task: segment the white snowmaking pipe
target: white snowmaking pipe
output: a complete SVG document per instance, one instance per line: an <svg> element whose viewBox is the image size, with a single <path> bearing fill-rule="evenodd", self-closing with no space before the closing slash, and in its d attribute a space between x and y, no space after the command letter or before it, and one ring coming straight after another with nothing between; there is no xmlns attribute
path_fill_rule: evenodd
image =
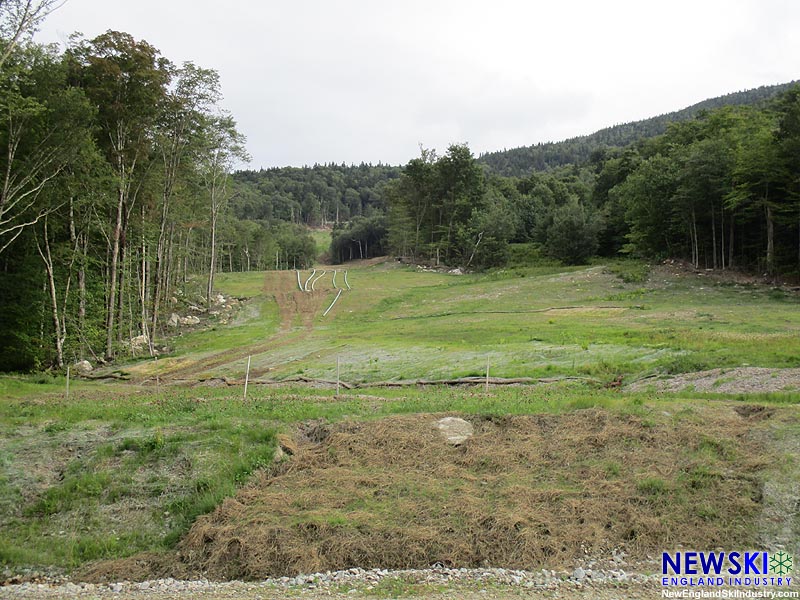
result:
<svg viewBox="0 0 800 600"><path fill-rule="evenodd" d="M304 291L303 288L300 277L300 271L298 270L296 270L298 286L301 292Z"/></svg>
<svg viewBox="0 0 800 600"><path fill-rule="evenodd" d="M335 270L334 269L332 278L333 284L334 289L338 289L336 283L336 275L337 271Z"/></svg>
<svg viewBox="0 0 800 600"><path fill-rule="evenodd" d="M312 273L306 281L304 285L304 291L308 292L310 291L308 285L311 280L314 276L316 272L316 269L313 269Z"/></svg>
<svg viewBox="0 0 800 600"><path fill-rule="evenodd" d="M312 281L311 286L311 291L314 291L315 288L314 287L316 283L317 282L325 275L326 271L324 270L322 270L321 274L315 279Z"/></svg>
<svg viewBox="0 0 800 600"><path fill-rule="evenodd" d="M351 290L351 287L348 282L347 277L347 271L345 271L344 274L344 280L348 290Z"/></svg>
<svg viewBox="0 0 800 600"><path fill-rule="evenodd" d="M323 314L323 317L327 315L330 311L342 293L343 290L339 290L338 294L337 295L334 299L330 306L328 308Z"/></svg>

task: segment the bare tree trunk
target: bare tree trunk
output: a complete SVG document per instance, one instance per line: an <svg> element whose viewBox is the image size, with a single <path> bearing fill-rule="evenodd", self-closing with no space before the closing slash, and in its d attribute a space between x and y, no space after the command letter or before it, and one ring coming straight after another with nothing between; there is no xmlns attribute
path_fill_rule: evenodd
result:
<svg viewBox="0 0 800 600"><path fill-rule="evenodd" d="M188 280L189 254L191 233L193 232L191 226L186 233L186 241L184 251L183 269L182 280L183 284L186 284Z"/></svg>
<svg viewBox="0 0 800 600"><path fill-rule="evenodd" d="M117 292L118 264L120 253L120 243L122 235L122 223L124 211L124 190L121 185L118 190L118 197L115 224L112 239L108 277L109 292L108 293L108 301L106 309L106 346L105 353L106 359L112 359L114 354L113 349Z"/></svg>
<svg viewBox="0 0 800 600"><path fill-rule="evenodd" d="M716 228L715 211L713 203L711 205L711 215L712 249L712 253L713 267L715 270L718 268L717 245Z"/></svg>
<svg viewBox="0 0 800 600"><path fill-rule="evenodd" d="M175 229L174 222L170 226L170 230L168 239L166 267L164 275L165 284L164 287L164 293L166 298L171 298L172 294L174 272L176 271L174 254L176 245L174 237Z"/></svg>
<svg viewBox="0 0 800 600"><path fill-rule="evenodd" d="M465 267L469 267L474 258L476 252L478 248L478 247L482 240L483 232L479 232L477 240L473 248L469 259L465 265Z"/></svg>
<svg viewBox="0 0 800 600"><path fill-rule="evenodd" d="M127 290L127 274L129 267L126 263L130 262L128 257L126 236L125 234L127 225L126 221L123 217L123 223L122 236L119 251L119 277L117 299L118 322L119 326L117 329L119 343L124 339L123 326L125 314L124 310ZM129 330L131 326L129 321L128 326ZM132 337L129 331L128 338Z"/></svg>
<svg viewBox="0 0 800 600"><path fill-rule="evenodd" d="M209 273L207 283L207 289L206 298L207 306L210 307L211 303L213 288L217 257L216 244L217 211L213 204L213 198L212 201L211 230L210 255L210 260Z"/></svg>
<svg viewBox="0 0 800 600"><path fill-rule="evenodd" d="M83 335L85 329L86 307L86 293L85 268L88 251L88 234L85 232L78 234L75 223L73 198L69 199L69 224L70 240L73 247L73 257L71 262L74 263L75 258L80 250L80 256L78 268L78 286L79 292L78 315L78 328L80 340L79 358L84 360L85 352L85 341Z"/></svg>
<svg viewBox="0 0 800 600"><path fill-rule="evenodd" d="M38 252L44 263L51 306L51 313L54 330L57 368L64 368L64 345L67 335L65 314L70 286L72 269L75 253L75 248L68 269L68 273L65 286L63 306L61 310L59 308L53 263L50 245L47 217L45 217L44 226L44 251L37 237L36 243Z"/></svg>
<svg viewBox="0 0 800 600"><path fill-rule="evenodd" d="M699 249L697 237L696 216L695 211L693 206L692 208L691 214L692 218L690 229L690 233L692 249L692 262L695 269L699 268Z"/></svg>
<svg viewBox="0 0 800 600"><path fill-rule="evenodd" d="M728 267L732 269L734 262L734 223L735 221L733 212L730 217L729 223L728 256Z"/></svg>
<svg viewBox="0 0 800 600"><path fill-rule="evenodd" d="M88 234L82 234L81 255L81 260L78 271L79 304L78 309L78 326L81 337L80 352L80 359L85 359L85 341L84 336L86 321L86 308L87 296L85 271L88 253Z"/></svg>
<svg viewBox="0 0 800 600"><path fill-rule="evenodd" d="M54 276L52 260L50 250L47 231L45 226L45 246L46 252L43 252L37 241L37 248L41 257L44 262L51 305L51 313L54 330L56 357L56 366L61 369L64 365L63 348L64 338L62 335L62 330L58 306L56 286Z"/></svg>
<svg viewBox="0 0 800 600"><path fill-rule="evenodd" d="M721 243L721 250L720 254L721 260L721 267L724 271L726 267L725 260L725 236L724 223L725 225L724 216L724 203L721 207L721 223L720 227Z"/></svg>
<svg viewBox="0 0 800 600"><path fill-rule="evenodd" d="M150 288L151 271L148 260L146 235L145 228L145 208L143 203L140 207L141 222L142 228L141 235L140 280L139 284L140 288L139 293L141 325L142 334L146 337L148 344L148 349L150 357L155 356L153 335L150 329L150 319L148 311L148 292Z"/></svg>
<svg viewBox="0 0 800 600"><path fill-rule="evenodd" d="M120 303L121 310L124 310L124 301L127 301L127 324L128 328L127 335L127 339L131 340L135 337L137 332L134 328L136 321L134 314L134 295L131 294L129 289L123 290L127 293L122 293L123 289L121 286ZM127 280L132 280L133 278L135 259L133 252L131 250L126 258L127 268L123 267L123 274L126 278L125 283L129 288L132 284L127 284ZM120 341L123 341L122 331L120 331ZM122 317L120 317L120 323L122 323ZM138 299L138 293L135 297Z"/></svg>
<svg viewBox="0 0 800 600"><path fill-rule="evenodd" d="M167 228L168 208L168 199L165 192L163 200L161 215L161 221L159 231L159 236L156 249L155 264L154 286L152 295L151 316L150 328L153 337L155 336L160 312L160 308L164 294L164 289L167 285L166 274L168 267L166 263Z"/></svg>
<svg viewBox="0 0 800 600"><path fill-rule="evenodd" d="M766 263L767 272L771 275L773 273L774 263L774 225L772 209L769 203L769 181L765 185L764 203L767 234Z"/></svg>
<svg viewBox="0 0 800 600"><path fill-rule="evenodd" d="M767 271L771 275L774 270L774 223L771 205L766 204L766 214L767 236L766 261Z"/></svg>

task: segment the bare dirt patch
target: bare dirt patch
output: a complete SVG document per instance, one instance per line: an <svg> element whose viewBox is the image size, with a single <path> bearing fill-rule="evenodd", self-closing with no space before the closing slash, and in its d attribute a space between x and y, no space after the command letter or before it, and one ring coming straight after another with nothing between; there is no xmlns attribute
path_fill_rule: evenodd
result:
<svg viewBox="0 0 800 600"><path fill-rule="evenodd" d="M315 292L300 291L297 281L297 273L293 271L271 271L266 274L264 286L265 294L273 296L278 304L281 322L281 329L288 332L299 320L306 329L312 329L315 316L320 312L332 288L332 271L324 275L315 286ZM300 278L303 285L312 272L302 272ZM320 275L321 269L315 276Z"/></svg>
<svg viewBox="0 0 800 600"><path fill-rule="evenodd" d="M263 290L266 296L272 296L276 301L280 317L280 331L261 342L226 349L196 360L184 359L184 364L162 377L162 381L173 381L196 380L199 375L226 364L245 360L248 356L264 353L292 342L283 335L299 326L305 328L306 333L313 329L315 318L323 312L330 301L333 289L332 271L327 271L316 284L313 292L300 291L297 281L297 272L293 271L270 271L266 273ZM266 370L254 368L251 372L252 377L261 376ZM312 272L301 272L301 281L303 285ZM210 385L225 385L223 380L216 378ZM322 270L318 270L315 276L322 274Z"/></svg>
<svg viewBox="0 0 800 600"><path fill-rule="evenodd" d="M666 392L675 392L689 389L698 392L729 393L769 393L800 390L800 368L790 368L784 369L752 367L741 367L728 369L714 369L671 376L663 379L644 379L633 383L626 388L631 391L642 391L650 389Z"/></svg>
<svg viewBox="0 0 800 600"><path fill-rule="evenodd" d="M771 276L765 273L759 274L741 271L734 269L725 269L695 268L690 262L679 260L669 259L654 267L654 271L659 274L678 275L694 274L717 283L744 285L782 286L787 287L794 291L799 291L796 279L791 276Z"/></svg>
<svg viewBox="0 0 800 600"><path fill-rule="evenodd" d="M252 579L349 568L422 568L435 564L462 567L536 568L563 565L588 555L607 555L622 547L634 559L679 543L687 547L736 547L753 542L763 493L760 473L769 458L766 448L749 433L755 423L737 414L729 405L703 409L685 409L679 415L643 410L643 414L620 414L592 408L564 415L469 417L476 434L456 448L447 444L432 425L444 415L412 415L367 422L313 423L299 430L295 456L265 472L210 514L199 518L172 557L140 557L97 566L85 574L93 579L150 576L203 574L213 579Z"/></svg>

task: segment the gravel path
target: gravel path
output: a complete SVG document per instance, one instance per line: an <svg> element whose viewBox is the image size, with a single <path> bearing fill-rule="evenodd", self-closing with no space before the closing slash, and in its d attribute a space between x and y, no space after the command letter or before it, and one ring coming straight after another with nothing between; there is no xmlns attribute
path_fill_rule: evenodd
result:
<svg viewBox="0 0 800 600"><path fill-rule="evenodd" d="M535 572L501 569L450 569L441 567L422 570L403 570L397 571L352 569L345 571L272 579L261 582L240 582L180 581L172 579L164 579L134 583L126 582L95 584L65 582L27 583L0 587L0 598L18 599L25 598L60 599L72 598L101 599L145 598L157 600L201 598L206 599L226 599L233 598L270 600L280 598L360 598L374 596L385 598L410 595L420 599L464 598L470 600L528 597L543 598L597 598L603 600L630 598L653 598L660 595L659 576L629 573L622 569L595 569L579 567L571 571L542 570Z"/></svg>

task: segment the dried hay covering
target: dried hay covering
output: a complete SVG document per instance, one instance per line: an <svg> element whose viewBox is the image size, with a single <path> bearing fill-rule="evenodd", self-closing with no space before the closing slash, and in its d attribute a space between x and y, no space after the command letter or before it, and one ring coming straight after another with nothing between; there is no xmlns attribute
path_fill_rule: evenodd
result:
<svg viewBox="0 0 800 600"><path fill-rule="evenodd" d="M423 568L437 562L458 567L493 566L528 568L562 565L585 552L600 554L622 546L634 557L680 544L689 548L730 547L751 543L762 494L758 474L768 457L746 431L753 423L727 406L715 406L675 416L666 413L622 414L592 408L561 415L470 417L476 435L457 448L447 444L432 425L441 415L414 415L332 425L313 423L297 431L298 452L262 475L210 514L199 518L178 549L179 564L172 567L173 574L202 573L213 579L251 579L347 568ZM151 564L153 570L163 571L163 565Z"/></svg>

